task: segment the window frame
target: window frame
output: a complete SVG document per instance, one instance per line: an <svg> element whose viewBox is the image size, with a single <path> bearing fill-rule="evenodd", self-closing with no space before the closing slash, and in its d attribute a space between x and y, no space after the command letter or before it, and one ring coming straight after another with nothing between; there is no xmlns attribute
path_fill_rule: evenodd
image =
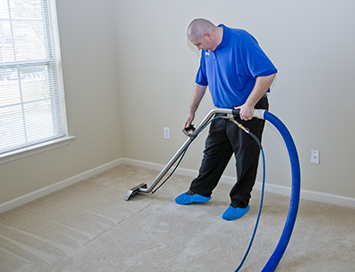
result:
<svg viewBox="0 0 355 272"><path fill-rule="evenodd" d="M33 144L29 144L23 147L5 152L0 154L0 164L6 163L15 160L52 149L70 144L75 137L73 136L69 136L68 129L65 103L63 77L62 73L61 56L56 8L56 0L40 0L42 3L45 10L45 30L44 35L48 36L46 40L46 46L49 53L48 59L23 61L15 61L3 63L0 64L2 69L10 69L17 68L17 75L20 79L20 71L21 67L26 67L42 65L48 69L48 75L50 82L50 90L51 94L56 87L55 95L59 100L55 100L59 104L55 108L51 103L52 109L52 117L57 116L60 120L61 136L51 138ZM21 21L21 19L14 19L10 18L7 20L16 21ZM56 81L56 85L52 83Z"/></svg>

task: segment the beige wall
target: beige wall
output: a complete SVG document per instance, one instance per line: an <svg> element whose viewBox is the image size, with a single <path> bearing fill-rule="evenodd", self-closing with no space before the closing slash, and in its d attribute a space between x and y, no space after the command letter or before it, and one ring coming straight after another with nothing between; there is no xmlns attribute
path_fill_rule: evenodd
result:
<svg viewBox="0 0 355 272"><path fill-rule="evenodd" d="M174 1L156 0L154 1L117 1L117 21L119 68L121 97L121 116L130 112L129 117L122 120L123 128L124 156L133 159L165 164L185 139L181 132L181 128L186 116L195 74L199 63L199 52L190 45L186 38L186 27L191 20L197 17L205 17L217 24L223 23L228 26L246 29L256 37L279 70L270 98L270 111L276 115L287 125L293 136L298 149L302 170L302 189L355 198L355 181L353 173L355 148L353 137L355 126L352 120L352 104L355 99L354 85L355 81L354 72L355 55L353 51L355 40L353 33L355 18L352 14L355 4L352 0L332 1L311 0L291 1L276 0L270 1L236 1L226 0L216 1L208 0L202 1L186 0ZM284 143L272 125L267 124L264 135L264 148L266 153L267 173L267 183L284 186L290 186L290 168ZM202 135L196 140L184 159L182 167L196 170L199 166L205 137ZM210 96L207 94L196 118L197 123L212 107ZM311 149L320 150L320 165L310 164ZM163 126L171 127L171 140L163 140ZM232 161L225 174L234 177L235 172Z"/></svg>
<svg viewBox="0 0 355 272"><path fill-rule="evenodd" d="M353 52L355 37L353 33L355 19L352 14L355 4L352 0L332 1L309 0L293 1L274 0L270 1L194 0L135 0L129 1L107 0L57 0L69 132L76 137L71 145L0 165L0 204L122 157L155 163L165 164L185 140L181 130L187 111L195 75L199 62L199 53L186 39L186 27L191 20L197 17L205 17L217 24L222 22L228 26L246 29L256 37L279 70L270 98L270 111L283 120L291 132L298 148L302 170L302 189L355 198L355 186L353 173L355 146L352 136L355 132L354 123L351 119L352 103L355 98L353 88L355 79L353 75L355 59ZM290 186L290 168L284 143L274 128L267 123L263 143L266 154L267 172L267 183L284 186ZM206 131L189 148L181 167L196 170L200 164ZM213 107L209 94L205 97L196 117L196 123ZM310 153L311 149L320 150L321 163L317 165L310 164ZM171 140L163 139L163 126L171 127ZM233 160L224 174L234 176Z"/></svg>

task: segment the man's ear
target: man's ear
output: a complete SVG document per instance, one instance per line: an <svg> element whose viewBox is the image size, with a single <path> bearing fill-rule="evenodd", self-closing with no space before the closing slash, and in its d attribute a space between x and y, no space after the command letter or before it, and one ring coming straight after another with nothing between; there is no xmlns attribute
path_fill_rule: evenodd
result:
<svg viewBox="0 0 355 272"><path fill-rule="evenodd" d="M205 32L204 35L204 37L208 38L210 41L211 39L212 38L210 33L209 32Z"/></svg>

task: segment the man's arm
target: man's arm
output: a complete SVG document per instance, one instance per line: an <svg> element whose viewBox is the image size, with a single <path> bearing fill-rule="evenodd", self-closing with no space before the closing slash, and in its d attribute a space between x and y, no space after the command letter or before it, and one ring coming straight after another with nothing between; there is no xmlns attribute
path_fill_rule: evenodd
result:
<svg viewBox="0 0 355 272"><path fill-rule="evenodd" d="M207 86L200 85L195 83L192 96L191 103L190 103L188 115L185 122L184 127L187 128L191 125L195 117L195 113L206 91L207 87Z"/></svg>
<svg viewBox="0 0 355 272"><path fill-rule="evenodd" d="M255 85L247 100L243 105L234 108L240 110L240 117L241 119L246 121L252 119L252 115L254 111L254 107L267 91L270 87L276 75L276 72L275 74L267 76L261 76L257 77Z"/></svg>

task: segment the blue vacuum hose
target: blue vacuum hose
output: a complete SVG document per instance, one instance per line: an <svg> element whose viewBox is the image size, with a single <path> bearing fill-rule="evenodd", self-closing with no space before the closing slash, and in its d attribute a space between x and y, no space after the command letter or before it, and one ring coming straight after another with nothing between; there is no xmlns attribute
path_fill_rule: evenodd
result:
<svg viewBox="0 0 355 272"><path fill-rule="evenodd" d="M291 163L292 177L292 189L289 210L284 229L278 244L275 250L262 271L265 272L273 272L278 265L285 251L291 236L294 226L297 214L299 204L300 192L300 168L297 150L291 135L286 127L276 116L265 110L255 110L253 116L257 118L266 120L273 124L282 136L287 147ZM264 191L265 177L265 159L263 149L260 142L257 137L241 124L234 120L232 121L251 136L258 144L263 156L263 179L260 206L254 231L248 248L239 266L235 271L236 272L241 268L248 254L254 239L260 216L262 207ZM233 110L233 115L239 115L239 110Z"/></svg>
<svg viewBox="0 0 355 272"><path fill-rule="evenodd" d="M275 270L279 263L285 251L291 236L295 223L298 210L300 195L300 181L301 177L299 160L295 144L290 133L285 125L274 115L267 111L265 111L263 117L277 128L283 138L287 148L289 155L291 165L292 175L292 187L289 210L284 228L281 237L277 246L272 255L266 264L262 271L266 272L270 272Z"/></svg>

